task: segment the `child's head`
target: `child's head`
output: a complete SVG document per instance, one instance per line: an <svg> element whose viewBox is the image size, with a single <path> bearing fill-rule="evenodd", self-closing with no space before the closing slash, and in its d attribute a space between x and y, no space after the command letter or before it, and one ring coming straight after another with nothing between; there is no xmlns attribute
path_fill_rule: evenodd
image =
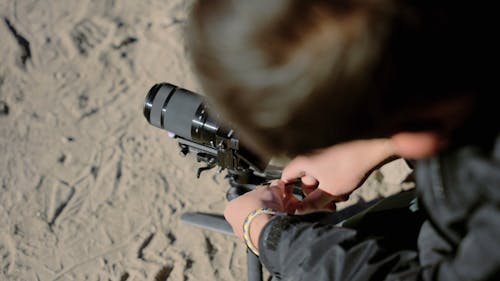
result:
<svg viewBox="0 0 500 281"><path fill-rule="evenodd" d="M476 63L462 52L471 52L473 44L458 37L456 19L462 14L450 15L447 7L442 7L432 1L393 1L261 0L244 1L232 0L198 1L194 7L188 32L194 65L207 95L224 118L236 126L243 139L251 139L263 152L299 154L347 140L388 136L400 130L439 129L443 120L437 121L433 107L443 101L476 91L476 78L469 69ZM464 36L470 36L468 29L460 29Z"/></svg>

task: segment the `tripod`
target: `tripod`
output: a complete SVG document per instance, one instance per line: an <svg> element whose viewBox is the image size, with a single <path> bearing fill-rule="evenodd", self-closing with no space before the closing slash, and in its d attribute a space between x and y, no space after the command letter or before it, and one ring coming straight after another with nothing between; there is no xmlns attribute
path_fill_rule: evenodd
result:
<svg viewBox="0 0 500 281"><path fill-rule="evenodd" d="M194 226L226 235L234 236L234 234L231 227L222 214L205 213L201 212L187 212L181 215L181 221ZM244 181L249 181L253 183L238 183L236 175L229 175L227 177L230 187L226 193L226 197L229 201L241 195L254 189L264 179L257 177L246 177ZM262 265L258 257L251 251L247 249L247 281L263 281Z"/></svg>

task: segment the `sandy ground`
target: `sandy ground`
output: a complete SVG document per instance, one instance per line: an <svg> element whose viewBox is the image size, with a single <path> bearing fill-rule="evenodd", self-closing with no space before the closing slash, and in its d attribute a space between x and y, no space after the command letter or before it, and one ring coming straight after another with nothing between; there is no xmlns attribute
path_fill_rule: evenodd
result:
<svg viewBox="0 0 500 281"><path fill-rule="evenodd" d="M70 280L245 280L246 264L243 244L234 238L188 226L178 220L184 211L204 211L220 213L224 209L226 185L221 176L218 184L213 181L211 173L204 174L198 181L195 177L196 163L192 157L180 158L176 143L167 137L165 132L148 125L142 115L143 98L150 86L156 82L167 81L195 90L200 90L188 64L182 32L186 21L189 1L175 0L162 1L66 0L49 1L31 0L0 0L0 280L34 280L45 281ZM364 187L355 194L349 204L361 199L369 200L410 186L400 184L410 170L400 161L390 164L370 177Z"/></svg>

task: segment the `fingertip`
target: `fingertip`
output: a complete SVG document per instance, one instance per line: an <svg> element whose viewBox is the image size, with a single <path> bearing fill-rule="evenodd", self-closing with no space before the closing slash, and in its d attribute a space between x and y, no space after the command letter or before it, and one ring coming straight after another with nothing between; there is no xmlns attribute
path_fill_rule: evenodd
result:
<svg viewBox="0 0 500 281"><path fill-rule="evenodd" d="M302 184L306 185L307 186L317 186L319 183L317 179L311 176L303 176L301 179Z"/></svg>
<svg viewBox="0 0 500 281"><path fill-rule="evenodd" d="M275 179L270 181L269 180L269 185L267 186L274 187L281 187L285 184L284 183L281 179Z"/></svg>
<svg viewBox="0 0 500 281"><path fill-rule="evenodd" d="M285 169L282 173L281 180L285 182L286 183L288 183L292 181L296 181L296 180L301 178L305 176L305 172L303 171L291 173L292 172L287 172Z"/></svg>

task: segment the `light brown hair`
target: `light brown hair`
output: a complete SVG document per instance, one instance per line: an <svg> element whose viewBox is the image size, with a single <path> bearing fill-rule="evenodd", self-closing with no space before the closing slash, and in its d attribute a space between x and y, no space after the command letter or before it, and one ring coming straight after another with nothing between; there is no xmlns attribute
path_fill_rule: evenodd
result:
<svg viewBox="0 0 500 281"><path fill-rule="evenodd" d="M453 71L454 42L448 38L450 29L445 6L432 5L432 1L422 1L418 6L406 4L408 1L359 1L293 0L253 1L219 0L215 1L199 1L194 5L188 30L189 44L194 65L204 89L215 109L235 126L244 139L252 141L261 152L296 155L351 139L375 137L392 133L401 126L421 128L426 122L414 123L404 115L413 114L426 106L427 102L445 98L456 88L463 90L469 86L456 80L458 71Z"/></svg>

